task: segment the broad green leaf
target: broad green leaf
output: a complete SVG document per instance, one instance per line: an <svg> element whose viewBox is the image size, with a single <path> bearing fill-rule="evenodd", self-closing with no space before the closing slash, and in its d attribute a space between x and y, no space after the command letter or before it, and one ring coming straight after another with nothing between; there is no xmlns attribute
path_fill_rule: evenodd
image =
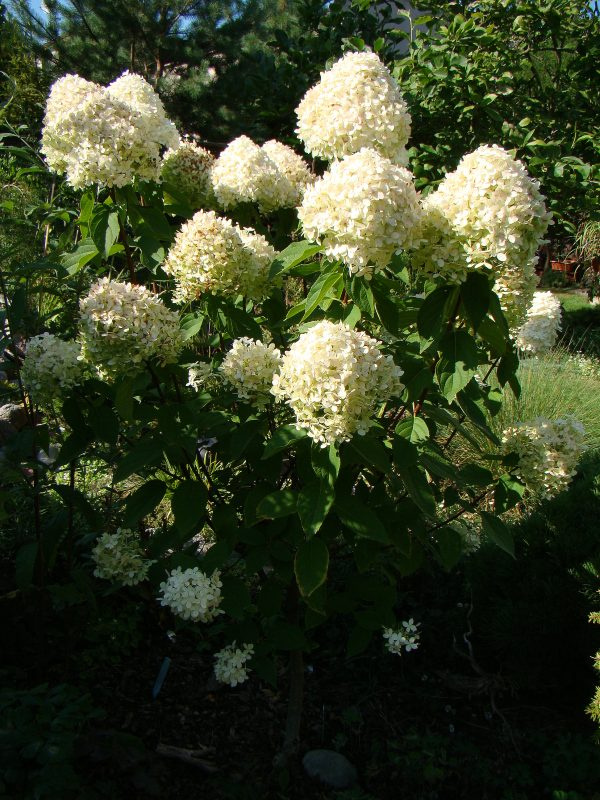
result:
<svg viewBox="0 0 600 800"><path fill-rule="evenodd" d="M353 277L349 285L350 290L349 293L353 300L363 313L373 317L375 310L375 302L373 292L369 283L364 277Z"/></svg>
<svg viewBox="0 0 600 800"><path fill-rule="evenodd" d="M235 619L242 619L251 601L249 590L247 584L239 578L227 575L222 578L222 596L223 598L221 606L224 612Z"/></svg>
<svg viewBox="0 0 600 800"><path fill-rule="evenodd" d="M523 484L508 473L501 476L496 486L494 493L494 507L496 512L500 514L512 508L520 502L524 494L525 488Z"/></svg>
<svg viewBox="0 0 600 800"><path fill-rule="evenodd" d="M455 287L443 286L436 289L425 298L419 310L417 318L417 328L420 336L427 340L432 340L439 337L443 332L456 307L459 296L459 289Z"/></svg>
<svg viewBox="0 0 600 800"><path fill-rule="evenodd" d="M193 313L187 314L182 317L180 325L185 340L189 339L196 335L201 329L205 319L205 315L201 312L195 312Z"/></svg>
<svg viewBox="0 0 600 800"><path fill-rule="evenodd" d="M438 549L441 562L445 569L449 571L456 565L462 556L463 552L463 539L459 532L448 526L446 526L436 532L438 543Z"/></svg>
<svg viewBox="0 0 600 800"><path fill-rule="evenodd" d="M269 277L271 278L288 271L322 251L324 247L304 240L292 243L277 255L276 259L272 262Z"/></svg>
<svg viewBox="0 0 600 800"><path fill-rule="evenodd" d="M417 465L419 458L419 454L415 445L408 439L398 436L394 436L392 445L393 459L397 467L410 467Z"/></svg>
<svg viewBox="0 0 600 800"><path fill-rule="evenodd" d="M91 237L95 245L104 258L108 258L110 249L117 240L119 236L120 229L118 211L105 205L101 205L96 207L90 222L90 229Z"/></svg>
<svg viewBox="0 0 600 800"><path fill-rule="evenodd" d="M338 476L340 468L340 455L336 446L332 445L322 448L314 442L311 448L311 461L313 470L315 474L320 481L327 482L333 486Z"/></svg>
<svg viewBox="0 0 600 800"><path fill-rule="evenodd" d="M125 527L134 528L138 521L152 512L161 501L164 496L167 487L163 481L155 479L151 480L144 484L129 496L126 502L124 517Z"/></svg>
<svg viewBox="0 0 600 800"><path fill-rule="evenodd" d="M82 240L76 250L72 253L64 254L61 258L61 262L69 275L73 275L89 262L97 256L100 252L91 238L87 238Z"/></svg>
<svg viewBox="0 0 600 800"><path fill-rule="evenodd" d="M197 481L186 480L181 482L177 487L171 499L171 505L174 516L176 528L183 533L188 533L197 528L206 517L207 509L208 492L204 484Z"/></svg>
<svg viewBox="0 0 600 800"><path fill-rule="evenodd" d="M276 430L266 444L262 457L263 460L267 459L276 454L290 447L308 436L306 430L297 428L293 425L284 425Z"/></svg>
<svg viewBox="0 0 600 800"><path fill-rule="evenodd" d="M515 554L513 537L509 529L503 521L497 516L488 512L481 511L480 514L484 534L494 543L503 550L514 558Z"/></svg>
<svg viewBox="0 0 600 800"><path fill-rule="evenodd" d="M119 462L114 473L114 482L118 483L124 480L134 473L142 473L149 467L153 467L162 460L163 448L162 443L154 439L145 439L137 443Z"/></svg>
<svg viewBox="0 0 600 800"><path fill-rule="evenodd" d="M442 356L436 368L436 375L442 392L449 402L453 401L459 391L463 389L471 380L476 372L478 364L478 355L477 346L473 338L465 331L453 331L446 334L443 339L441 345Z"/></svg>
<svg viewBox="0 0 600 800"><path fill-rule="evenodd" d="M311 287L306 298L303 316L301 321L307 320L313 312L321 304L334 288L342 285L343 277L341 273L331 272L333 273L326 273L320 276Z"/></svg>
<svg viewBox="0 0 600 800"><path fill-rule="evenodd" d="M467 316L474 330L477 330L479 326L486 316L489 308L491 291L488 277L482 273L476 272L470 272L466 280L461 286L460 290L461 300Z"/></svg>
<svg viewBox="0 0 600 800"><path fill-rule="evenodd" d="M436 516L436 501L424 471L418 467L403 467L399 466L398 468L403 482L409 495L416 505L426 514L432 518Z"/></svg>
<svg viewBox="0 0 600 800"><path fill-rule="evenodd" d="M413 416L399 422L395 429L395 433L402 438L406 439L412 443L416 443L424 441L428 439L430 435L429 429L424 419L418 416Z"/></svg>
<svg viewBox="0 0 600 800"><path fill-rule="evenodd" d="M273 519L288 516L296 512L298 499L297 492L290 489L283 489L267 495L259 502L256 511L257 517Z"/></svg>
<svg viewBox="0 0 600 800"><path fill-rule="evenodd" d="M314 536L318 531L323 523L333 504L335 497L333 489L331 485L328 481L317 481L305 487L299 492L297 502L297 510L303 529L307 535Z"/></svg>
<svg viewBox="0 0 600 800"><path fill-rule="evenodd" d="M358 454L364 464L374 467L384 474L390 471L390 452L379 439L367 436L354 435L348 446Z"/></svg>
<svg viewBox="0 0 600 800"><path fill-rule="evenodd" d="M342 500L338 500L335 504L335 512L342 524L356 535L362 537L385 543L389 543L389 538L386 530L383 524L375 512L370 509L354 496L348 496Z"/></svg>
<svg viewBox="0 0 600 800"><path fill-rule="evenodd" d="M316 536L301 544L294 559L294 570L298 586L303 596L307 597L326 581L329 562L329 553L327 547L323 541Z"/></svg>
<svg viewBox="0 0 600 800"><path fill-rule="evenodd" d="M348 638L347 649L346 653L348 658L358 655L366 650L373 637L373 631L357 625L351 631Z"/></svg>

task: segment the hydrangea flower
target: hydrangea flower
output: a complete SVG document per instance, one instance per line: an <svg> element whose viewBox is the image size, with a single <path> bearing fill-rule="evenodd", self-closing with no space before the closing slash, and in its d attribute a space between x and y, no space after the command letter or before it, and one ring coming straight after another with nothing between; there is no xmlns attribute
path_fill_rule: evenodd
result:
<svg viewBox="0 0 600 800"><path fill-rule="evenodd" d="M394 654L401 655L403 648L407 652L418 649L420 637L418 630L419 625L414 623L412 618L406 621L403 621L397 629L387 628L383 628L383 638L387 640L385 645L389 652Z"/></svg>
<svg viewBox="0 0 600 800"><path fill-rule="evenodd" d="M199 211L181 227L163 265L165 272L175 278L174 302L181 303L193 301L205 293L242 294L253 299L260 299L269 289L269 268L277 253L263 236L249 229L242 229L227 219L218 216L212 211Z"/></svg>
<svg viewBox="0 0 600 800"><path fill-rule="evenodd" d="M211 177L213 191L218 203L225 209L246 202L256 203L263 212L270 212L278 208L294 206L297 195L297 190L264 150L246 136L240 136L231 142L220 155L213 166Z"/></svg>
<svg viewBox="0 0 600 800"><path fill-rule="evenodd" d="M434 277L441 277L445 282L459 283L465 281L468 273L467 256L464 242L452 226L442 209L431 202L431 196L424 198L421 204L422 214L418 227L415 231L415 240L411 253L411 264L421 274Z"/></svg>
<svg viewBox="0 0 600 800"><path fill-rule="evenodd" d="M161 169L161 178L177 187L182 192L194 208L211 203L211 170L215 160L213 155L207 150L188 139L184 138L179 141L177 147L168 149L163 158Z"/></svg>
<svg viewBox="0 0 600 800"><path fill-rule="evenodd" d="M245 664L254 656L254 648L253 644L243 644L238 648L235 641L215 654L215 658L214 671L216 679L220 682L234 687L244 682L248 679L249 668Z"/></svg>
<svg viewBox="0 0 600 800"><path fill-rule="evenodd" d="M535 285L534 259L536 250L541 244L551 218L539 189L539 183L529 176L523 164L499 146L481 146L464 157L455 171L448 174L428 200L431 205L439 208L465 244L469 269L489 268L495 276L495 288L511 327L518 327L522 323L533 296Z"/></svg>
<svg viewBox="0 0 600 800"><path fill-rule="evenodd" d="M552 421L541 416L528 423L519 423L504 430L502 440L505 453L515 452L519 459L516 474L531 492L537 493L544 498L550 498L566 488L575 474L578 461L585 448L585 431L583 425L572 416Z"/></svg>
<svg viewBox="0 0 600 800"><path fill-rule="evenodd" d="M198 362L188 367L188 380L186 385L198 392L205 384L212 374L212 368L211 364L203 362Z"/></svg>
<svg viewBox="0 0 600 800"><path fill-rule="evenodd" d="M36 403L48 403L82 382L83 378L84 366L82 362L81 347L77 341L64 341L50 333L45 332L30 339L27 344L25 357L21 374L24 386Z"/></svg>
<svg viewBox="0 0 600 800"><path fill-rule="evenodd" d="M104 533L98 540L92 551L92 556L96 564L94 575L103 579L115 581L131 586L135 585L146 579L149 567L155 562L147 559L136 534L128 529L118 528L115 534Z"/></svg>
<svg viewBox="0 0 600 800"><path fill-rule="evenodd" d="M268 400L273 381L273 376L281 364L281 352L272 344L267 344L244 337L234 341L232 346L221 365L220 369L225 379L235 390L239 398L245 400L250 400L260 405L265 404Z"/></svg>
<svg viewBox="0 0 600 800"><path fill-rule="evenodd" d="M84 358L103 375L130 374L140 370L144 362L156 359L161 365L175 362L183 344L178 315L166 307L158 297L145 287L103 278L91 288L88 295L80 301L80 318L81 336Z"/></svg>
<svg viewBox="0 0 600 800"><path fill-rule="evenodd" d="M132 183L135 177L145 180L158 180L160 173L160 155L163 148L175 146L179 138L175 126L167 118L159 97L141 76L125 73L106 88L70 74L55 82L48 98L42 138L41 149L50 168L57 173L66 173L67 181L77 189L93 184L119 187Z"/></svg>
<svg viewBox="0 0 600 800"><path fill-rule="evenodd" d="M374 52L351 52L346 54L328 70L321 73L320 81L306 93L296 110L298 125L296 131L309 153L327 160L337 159L357 152L363 148L372 148L396 163L406 164L407 160L405 146L410 136L411 118L404 100L392 75Z"/></svg>
<svg viewBox="0 0 600 800"><path fill-rule="evenodd" d="M418 199L410 173L373 150L365 149L332 164L329 171L313 185L307 188L298 213L306 238L323 243L326 254L333 259L340 259L348 266L350 273L369 276L375 268L385 268L395 252L412 244L421 215Z"/></svg>
<svg viewBox="0 0 600 800"><path fill-rule="evenodd" d="M517 347L526 354L537 355L547 352L554 346L561 328L561 320L562 310L560 302L551 292L535 292L532 303L527 312L527 320L519 330L516 339Z"/></svg>
<svg viewBox="0 0 600 800"><path fill-rule="evenodd" d="M305 160L291 148L276 140L269 140L263 144L261 148L276 165L289 182L293 190L289 197L287 205L295 207L300 204L306 187L315 181L316 177L310 170Z"/></svg>
<svg viewBox="0 0 600 800"><path fill-rule="evenodd" d="M167 580L161 583L159 588L162 595L160 600L161 606L168 606L173 613L185 620L211 622L219 615L224 613L219 607L222 601L220 573L216 569L210 577L196 567L182 571L181 567L176 567L168 576Z"/></svg>
<svg viewBox="0 0 600 800"><path fill-rule="evenodd" d="M295 413L297 426L306 429L312 439L325 445L349 440L354 433L365 434L373 424L371 417L379 405L391 397L399 395L404 387L400 381L402 370L395 365L392 358L380 353L379 342L366 334L352 329L343 323L321 321L300 336L283 357L279 374L274 374L272 391L275 396L285 401Z"/></svg>

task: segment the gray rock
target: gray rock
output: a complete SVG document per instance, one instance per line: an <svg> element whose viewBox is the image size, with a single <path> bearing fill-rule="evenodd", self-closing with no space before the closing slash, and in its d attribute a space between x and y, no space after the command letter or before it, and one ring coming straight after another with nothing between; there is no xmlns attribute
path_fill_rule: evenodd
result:
<svg viewBox="0 0 600 800"><path fill-rule="evenodd" d="M28 424L28 415L22 405L10 403L0 406L0 420L7 422L13 426L18 430L20 430Z"/></svg>
<svg viewBox="0 0 600 800"><path fill-rule="evenodd" d="M305 755L302 762L306 773L311 777L320 779L324 783L336 789L344 789L356 786L358 777L356 769L345 756L335 751L322 749L308 751Z"/></svg>

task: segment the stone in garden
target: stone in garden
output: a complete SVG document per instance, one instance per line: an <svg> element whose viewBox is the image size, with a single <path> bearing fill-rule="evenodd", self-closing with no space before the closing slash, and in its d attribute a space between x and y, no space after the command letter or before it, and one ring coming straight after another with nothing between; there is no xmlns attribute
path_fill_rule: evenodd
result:
<svg viewBox="0 0 600 800"><path fill-rule="evenodd" d="M27 414L22 405L21 405L11 403L0 406L0 420L9 423L18 430L24 428L28 423L28 419Z"/></svg>
<svg viewBox="0 0 600 800"><path fill-rule="evenodd" d="M303 765L306 773L312 778L318 778L324 783L337 789L344 789L356 786L358 777L356 769L345 756L335 751L323 749L308 751L303 758Z"/></svg>

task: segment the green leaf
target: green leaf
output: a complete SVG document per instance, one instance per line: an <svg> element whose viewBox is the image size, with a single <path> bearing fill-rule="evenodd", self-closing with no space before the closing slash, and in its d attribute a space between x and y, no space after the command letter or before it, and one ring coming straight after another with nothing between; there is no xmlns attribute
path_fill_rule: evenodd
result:
<svg viewBox="0 0 600 800"><path fill-rule="evenodd" d="M288 271L305 261L311 258L318 253L323 251L323 247L319 245L304 240L297 242L293 242L281 252L277 256L271 265L269 278L271 278Z"/></svg>
<svg viewBox="0 0 600 800"><path fill-rule="evenodd" d="M456 565L462 556L463 552L463 539L459 532L448 526L437 531L438 547L441 563L448 572Z"/></svg>
<svg viewBox="0 0 600 800"><path fill-rule="evenodd" d="M425 472L420 467L410 467L398 466L400 475L408 493L414 502L424 513L433 518L436 516L436 503L435 498L427 480Z"/></svg>
<svg viewBox="0 0 600 800"><path fill-rule="evenodd" d="M89 262L95 258L99 254L99 250L91 238L87 238L82 240L77 248L74 252L66 254L61 257L61 262L69 275L73 275Z"/></svg>
<svg viewBox="0 0 600 800"><path fill-rule="evenodd" d="M351 631L348 638L347 649L346 653L348 658L358 655L366 650L373 637L373 631L367 629L357 625Z"/></svg>
<svg viewBox="0 0 600 800"><path fill-rule="evenodd" d="M38 541L28 541L20 547L16 555L15 562L15 578L18 589L25 590L33 584L38 553Z"/></svg>
<svg viewBox="0 0 600 800"><path fill-rule="evenodd" d="M113 409L107 406L99 406L91 409L88 415L88 421L90 426L94 432L97 440L108 443L110 445L115 445L117 441L119 432L119 420Z"/></svg>
<svg viewBox="0 0 600 800"><path fill-rule="evenodd" d="M400 421L395 429L395 433L399 436L413 443L417 443L427 440L430 436L430 431L424 419L418 416L413 416L408 419Z"/></svg>
<svg viewBox="0 0 600 800"><path fill-rule="evenodd" d="M463 465L460 469L458 474L461 481L468 485L483 487L490 485L494 479L493 474L487 469L475 463L469 463Z"/></svg>
<svg viewBox="0 0 600 800"><path fill-rule="evenodd" d="M294 570L298 586L303 596L308 597L320 586L326 581L329 562L329 553L327 547L319 537L314 537L302 543L297 551L294 561Z"/></svg>
<svg viewBox="0 0 600 800"><path fill-rule="evenodd" d="M205 315L201 312L196 312L187 314L182 317L180 325L183 335L184 340L188 340L197 334L201 329L205 319Z"/></svg>
<svg viewBox="0 0 600 800"><path fill-rule="evenodd" d="M478 366L478 354L476 342L466 331L453 331L446 334L443 339L441 345L442 356L436 368L436 375L442 392L449 402L453 401L459 391L469 383L475 374Z"/></svg>
<svg viewBox="0 0 600 800"><path fill-rule="evenodd" d="M510 474L506 473L500 477L494 492L494 507L496 512L500 514L512 508L520 502L524 494L525 489L524 485Z"/></svg>
<svg viewBox="0 0 600 800"><path fill-rule="evenodd" d="M392 450L394 463L399 467L414 467L418 462L419 458L419 454L416 446L407 439L398 436L394 436Z"/></svg>
<svg viewBox="0 0 600 800"><path fill-rule="evenodd" d="M125 526L129 528L134 528L138 521L152 512L161 501L164 496L166 489L165 483L160 479L151 480L144 484L128 497L125 508L124 519Z"/></svg>
<svg viewBox="0 0 600 800"><path fill-rule="evenodd" d="M171 499L171 505L175 520L176 528L183 533L188 533L197 528L206 517L207 509L208 492L204 484L197 481L186 480L181 482L177 487Z"/></svg>
<svg viewBox="0 0 600 800"><path fill-rule="evenodd" d="M115 407L118 413L125 421L133 421L133 403L134 381L130 379L125 379L117 384L115 395Z"/></svg>
<svg viewBox="0 0 600 800"><path fill-rule="evenodd" d="M251 600L249 590L245 582L238 578L230 576L224 576L222 579L222 601L221 608L227 614L235 619L243 619L246 609L250 606Z"/></svg>
<svg viewBox="0 0 600 800"><path fill-rule="evenodd" d="M354 435L348 446L360 456L362 463L375 468L385 474L390 470L390 452L379 439L367 436Z"/></svg>
<svg viewBox="0 0 600 800"><path fill-rule="evenodd" d="M297 428L293 425L284 425L276 430L265 446L262 456L262 460L267 459L306 438L308 434L306 430Z"/></svg>
<svg viewBox="0 0 600 800"><path fill-rule="evenodd" d="M163 450L162 443L154 439L146 439L137 443L119 462L114 473L114 482L118 483L124 480L134 473L143 472L149 467L155 466L162 458Z"/></svg>
<svg viewBox="0 0 600 800"><path fill-rule="evenodd" d="M307 535L314 536L318 531L323 523L333 504L335 497L333 489L330 483L326 481L317 481L305 487L299 492L297 502L297 509L303 529Z"/></svg>
<svg viewBox="0 0 600 800"><path fill-rule="evenodd" d="M273 519L288 516L296 512L298 500L297 492L290 489L283 489L269 494L259 502L256 511L257 518L268 518Z"/></svg>
<svg viewBox="0 0 600 800"><path fill-rule="evenodd" d="M311 287L306 298L303 316L301 322L305 321L330 293L336 287L342 284L343 278L341 273L331 272L333 273L326 273L320 276Z"/></svg>
<svg viewBox="0 0 600 800"><path fill-rule="evenodd" d="M367 280L362 277L353 277L349 286L349 293L353 300L362 312L373 318L375 309L375 301L372 289Z"/></svg>
<svg viewBox="0 0 600 800"><path fill-rule="evenodd" d="M356 535L362 537L385 543L389 543L389 538L386 530L382 522L373 510L368 508L357 498L353 496L347 496L343 500L338 500L335 504L335 512L342 524Z"/></svg>
<svg viewBox="0 0 600 800"><path fill-rule="evenodd" d="M504 522L498 516L481 510L480 514L484 534L501 549L510 555L515 559L514 540L512 534Z"/></svg>
<svg viewBox="0 0 600 800"><path fill-rule="evenodd" d="M427 340L432 340L441 336L455 308L459 295L459 289L455 287L443 286L436 289L425 298L419 310L417 318L417 328L420 336Z"/></svg>
<svg viewBox="0 0 600 800"><path fill-rule="evenodd" d="M479 337L484 340L494 355L503 355L507 347L507 340L503 331L502 327L488 317L486 317L480 324L477 332Z"/></svg>
<svg viewBox="0 0 600 800"><path fill-rule="evenodd" d="M314 442L311 448L311 462L313 470L316 476L320 481L327 482L332 486L335 482L339 473L341 460L340 455L336 446L332 445L322 448Z"/></svg>
<svg viewBox="0 0 600 800"><path fill-rule="evenodd" d="M118 212L114 208L112 209L105 205L100 205L95 210L90 222L90 229L91 237L98 251L103 255L105 259L109 257L109 251L118 238L120 230Z"/></svg>
<svg viewBox="0 0 600 800"><path fill-rule="evenodd" d="M475 332L487 314L490 303L490 298L491 292L488 277L482 273L476 272L470 272L466 281L462 284L460 290L461 300L467 316Z"/></svg>

